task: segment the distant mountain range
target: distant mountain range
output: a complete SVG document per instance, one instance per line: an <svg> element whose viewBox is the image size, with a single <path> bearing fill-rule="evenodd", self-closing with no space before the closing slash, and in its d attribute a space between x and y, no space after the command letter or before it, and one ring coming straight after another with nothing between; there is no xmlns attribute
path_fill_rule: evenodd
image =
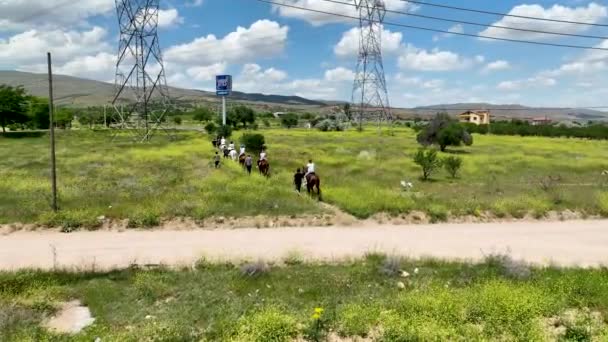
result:
<svg viewBox="0 0 608 342"><path fill-rule="evenodd" d="M608 120L608 113L589 109L551 108L537 108L522 106L517 104L507 105L497 105L485 103L460 103L458 104L445 104L412 108L398 108L394 109L395 114L401 117L424 116L430 116L441 110L453 115L459 114L467 110L490 110L495 118L528 118L547 117L553 120L581 121L596 120ZM115 89L113 84L92 80L60 75L54 75L54 92L57 105L84 106L102 105L111 103ZM235 92L230 96L231 102L244 103L266 110L282 111L286 110L330 112L334 106L340 106L345 102L312 100L296 96L270 95L254 93ZM0 84L21 85L31 94L43 97L48 96L48 85L47 75L14 71L0 71ZM217 104L215 93L197 90L176 88L170 88L170 94L176 101L198 103Z"/></svg>

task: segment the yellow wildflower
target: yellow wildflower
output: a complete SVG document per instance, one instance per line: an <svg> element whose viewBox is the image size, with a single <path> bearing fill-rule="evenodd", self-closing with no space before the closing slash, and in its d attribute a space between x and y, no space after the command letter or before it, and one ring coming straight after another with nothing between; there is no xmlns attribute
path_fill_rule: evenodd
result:
<svg viewBox="0 0 608 342"><path fill-rule="evenodd" d="M318 320L320 319L320 315L319 313L315 313L312 315L312 319L314 320Z"/></svg>
<svg viewBox="0 0 608 342"><path fill-rule="evenodd" d="M315 313L319 314L319 315L323 313L324 309L319 307L318 307L314 309Z"/></svg>

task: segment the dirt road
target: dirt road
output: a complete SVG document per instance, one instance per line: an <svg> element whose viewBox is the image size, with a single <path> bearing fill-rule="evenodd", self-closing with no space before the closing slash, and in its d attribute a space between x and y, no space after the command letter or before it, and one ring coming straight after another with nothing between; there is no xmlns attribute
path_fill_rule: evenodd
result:
<svg viewBox="0 0 608 342"><path fill-rule="evenodd" d="M477 224L450 224L407 226L393 226L371 225L356 227L297 228L171 231L164 230L146 231L127 230L123 232L105 231L64 234L56 232L18 232L0 237L0 269L5 270L27 268L90 268L103 269L128 266L133 263L148 264L189 265L203 256L209 259L281 259L290 252L297 251L307 259L332 260L361 256L370 251L376 251L413 257L429 256L454 259L478 259L489 253L509 251L513 257L535 263L588 266L608 265L608 221L570 221L566 222L532 222Z"/></svg>

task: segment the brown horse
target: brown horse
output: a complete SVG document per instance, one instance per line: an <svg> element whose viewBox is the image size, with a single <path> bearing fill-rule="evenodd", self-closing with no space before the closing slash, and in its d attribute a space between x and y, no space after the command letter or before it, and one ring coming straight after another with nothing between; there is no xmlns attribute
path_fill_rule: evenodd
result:
<svg viewBox="0 0 608 342"><path fill-rule="evenodd" d="M245 168L245 162L246 156L247 155L243 154L239 156L239 163L241 166L241 167Z"/></svg>
<svg viewBox="0 0 608 342"><path fill-rule="evenodd" d="M306 178L308 194L310 195L314 194L314 190L316 186L318 200L322 202L322 198L320 186L320 179L316 174L312 173L307 175Z"/></svg>
<svg viewBox="0 0 608 342"><path fill-rule="evenodd" d="M258 161L258 167L260 174L264 175L265 177L269 177L270 173L269 174L270 166L267 160L263 159Z"/></svg>

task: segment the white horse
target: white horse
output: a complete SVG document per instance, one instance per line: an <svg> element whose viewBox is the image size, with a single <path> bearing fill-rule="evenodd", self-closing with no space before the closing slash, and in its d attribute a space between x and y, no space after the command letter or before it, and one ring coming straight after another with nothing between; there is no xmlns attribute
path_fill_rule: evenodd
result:
<svg viewBox="0 0 608 342"><path fill-rule="evenodd" d="M229 155L232 160L235 161L237 160L237 154L236 150L232 149L234 150L230 150Z"/></svg>

